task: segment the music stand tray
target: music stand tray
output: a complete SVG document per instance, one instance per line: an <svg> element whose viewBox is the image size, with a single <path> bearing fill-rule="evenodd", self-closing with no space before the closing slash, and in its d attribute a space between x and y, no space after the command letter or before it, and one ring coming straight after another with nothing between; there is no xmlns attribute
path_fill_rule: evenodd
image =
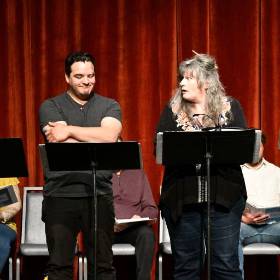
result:
<svg viewBox="0 0 280 280"><path fill-rule="evenodd" d="M16 203L18 200L14 191L13 186L10 185L0 189L0 208L6 206L10 204Z"/></svg>
<svg viewBox="0 0 280 280"><path fill-rule="evenodd" d="M22 140L19 138L0 138L0 150L1 158L2 158L0 162L0 178L17 177L27 177L28 173L26 163L24 150Z"/></svg>
<svg viewBox="0 0 280 280"><path fill-rule="evenodd" d="M207 152L211 154L211 163L218 164L242 164L246 162L254 163L258 161L260 143L261 141L261 131L253 129L223 129L220 131L199 131L181 132L173 131L161 132L157 134L156 159L158 164L179 166L180 165L200 163L205 163L206 155Z"/></svg>
<svg viewBox="0 0 280 280"><path fill-rule="evenodd" d="M141 147L140 143L133 141L122 141L124 142L104 143L91 143L87 142L71 143L48 143L39 145L40 153L43 164L44 167L48 167L50 171L92 171L92 165L94 162L96 170L109 170L132 169L141 169L142 167Z"/></svg>

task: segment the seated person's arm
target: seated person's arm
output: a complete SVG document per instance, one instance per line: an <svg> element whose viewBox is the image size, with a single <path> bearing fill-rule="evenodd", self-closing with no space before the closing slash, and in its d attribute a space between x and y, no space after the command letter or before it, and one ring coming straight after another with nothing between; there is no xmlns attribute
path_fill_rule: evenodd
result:
<svg viewBox="0 0 280 280"><path fill-rule="evenodd" d="M151 219L156 219L158 216L158 210L156 205L154 201L153 202L153 203L146 204L146 201L142 201L142 205L143 209L141 215L143 217L149 217Z"/></svg>
<svg viewBox="0 0 280 280"><path fill-rule="evenodd" d="M0 221L2 222L6 222L12 219L21 209L22 204L21 203L20 195L18 186L14 185L13 188L14 190L18 201L17 202L6 206L1 208L0 211Z"/></svg>
<svg viewBox="0 0 280 280"><path fill-rule="evenodd" d="M141 213L139 213L132 215L131 219L134 219L148 217L151 219L156 219L158 216L158 210L155 202L153 196L149 182L147 177L144 171L139 169L138 174L139 178L137 179L141 180L141 182L143 189L142 197L140 198L141 202ZM119 232L129 227L131 225L127 224L115 224L114 230L115 232ZM149 225L155 222L155 221L151 220L153 221L148 221Z"/></svg>
<svg viewBox="0 0 280 280"><path fill-rule="evenodd" d="M155 202L151 189L151 187L149 181L145 172L143 170L143 176L142 180L143 188L143 194L141 200L141 205L142 209L141 214L142 217L148 217L151 219L156 219L158 216L158 209Z"/></svg>
<svg viewBox="0 0 280 280"><path fill-rule="evenodd" d="M243 223L248 224L261 224L267 220L268 218L269 220L269 216L268 214L260 213L252 214L245 210L243 213L241 220Z"/></svg>

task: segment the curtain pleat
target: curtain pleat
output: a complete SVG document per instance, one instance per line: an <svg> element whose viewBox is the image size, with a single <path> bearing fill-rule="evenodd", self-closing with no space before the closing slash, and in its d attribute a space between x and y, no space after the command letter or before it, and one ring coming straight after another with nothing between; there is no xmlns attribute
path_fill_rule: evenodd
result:
<svg viewBox="0 0 280 280"><path fill-rule="evenodd" d="M268 137L265 153L267 160L280 164L280 155L277 147L280 123L279 109L280 97L279 93L280 53L279 41L280 35L279 17L280 13L280 1L276 0L152 0L59 0L0 0L0 82L1 86L0 137L18 137L23 138L29 172L29 178L20 180L22 185L43 185L43 176L37 146L44 141L39 131L38 114L39 106L45 99L58 94L67 89L64 77L64 58L70 51L83 50L91 52L96 57L96 91L101 94L118 100L122 107L123 121L123 138L127 140L136 140L141 143L144 167L150 180L154 196L158 202L162 168L156 164L153 152L153 141L155 128L161 111L170 98L176 85L177 68L180 61L193 55L192 51L208 53L216 57L220 70L221 78L228 94L238 99L243 107L249 126L263 129Z"/></svg>
<svg viewBox="0 0 280 280"><path fill-rule="evenodd" d="M260 71L261 83L260 87L261 97L260 103L261 107L261 112L260 116L261 120L261 126L267 136L266 152L268 160L275 162L279 165L280 161L280 156L279 152L280 146L280 116L279 112L280 96L279 90L280 84L280 46L279 42L280 34L280 25L279 21L280 7L279 1L275 0L268 1L261 1L261 14L260 18L261 22L261 56L260 65L261 63Z"/></svg>

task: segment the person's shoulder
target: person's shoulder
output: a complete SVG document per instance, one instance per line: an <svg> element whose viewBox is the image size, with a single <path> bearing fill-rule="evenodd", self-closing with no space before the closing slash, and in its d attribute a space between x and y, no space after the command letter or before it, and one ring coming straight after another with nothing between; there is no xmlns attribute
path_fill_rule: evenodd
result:
<svg viewBox="0 0 280 280"><path fill-rule="evenodd" d="M123 170L124 173L132 175L137 175L142 174L140 175L144 174L144 170L142 169L127 169Z"/></svg>
<svg viewBox="0 0 280 280"><path fill-rule="evenodd" d="M224 98L224 102L225 110L226 112L231 111L231 112L235 117L240 114L240 111L244 111L242 109L242 107L240 103L239 100L231 96L225 96Z"/></svg>
<svg viewBox="0 0 280 280"><path fill-rule="evenodd" d="M118 103L115 99L105 96L101 95L97 93L94 93L93 100L96 102L100 102L109 104L114 103Z"/></svg>
<svg viewBox="0 0 280 280"><path fill-rule="evenodd" d="M171 102L167 102L164 106L162 110L162 114L164 115L168 114L173 116L174 115L171 104L169 103Z"/></svg>
<svg viewBox="0 0 280 280"><path fill-rule="evenodd" d="M108 113L109 115L110 116L116 118L120 120L121 118L121 108L119 103L115 100L111 98L94 93L94 94L89 104L92 107L96 108L101 112L102 112L107 115Z"/></svg>
<svg viewBox="0 0 280 280"><path fill-rule="evenodd" d="M68 92L64 92L62 93L61 93L57 95L50 98L50 99L55 100L64 100L70 97L69 96L67 93Z"/></svg>
<svg viewBox="0 0 280 280"><path fill-rule="evenodd" d="M140 168L142 169L133 169L133 171L137 174L141 175L145 175L146 174L144 170L145 169Z"/></svg>
<svg viewBox="0 0 280 280"><path fill-rule="evenodd" d="M270 162L265 159L264 160L264 165L269 167L269 168L273 169L278 173L280 174L280 167L271 162Z"/></svg>
<svg viewBox="0 0 280 280"><path fill-rule="evenodd" d="M89 106L93 106L97 108L100 110L120 112L121 108L120 105L115 99L108 97L100 95L101 94L94 93L94 94L90 103L91 105Z"/></svg>
<svg viewBox="0 0 280 280"><path fill-rule="evenodd" d="M164 109L169 110L173 111L172 110L172 106L170 102L171 101L169 101L165 103L164 108Z"/></svg>
<svg viewBox="0 0 280 280"><path fill-rule="evenodd" d="M231 96L225 96L224 98L226 103L227 102L231 104L231 106L240 106L240 104L239 100Z"/></svg>
<svg viewBox="0 0 280 280"><path fill-rule="evenodd" d="M143 169L126 169L121 172L123 172L123 176L131 178L134 178L135 181L137 177L138 179L137 179L138 181L141 177L142 178L141 181L144 177L145 178L146 175Z"/></svg>
<svg viewBox="0 0 280 280"><path fill-rule="evenodd" d="M64 102L62 101L66 100L67 96L65 95L68 93L64 92L62 93L61 93L55 96L50 97L46 99L42 102L41 107L55 102Z"/></svg>

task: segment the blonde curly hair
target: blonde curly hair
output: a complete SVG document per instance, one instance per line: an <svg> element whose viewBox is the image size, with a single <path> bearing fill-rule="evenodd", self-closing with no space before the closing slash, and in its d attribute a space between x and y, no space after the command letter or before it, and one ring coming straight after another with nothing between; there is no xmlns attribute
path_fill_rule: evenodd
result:
<svg viewBox="0 0 280 280"><path fill-rule="evenodd" d="M224 108L224 104L226 95L224 87L221 82L219 77L218 68L217 64L215 59L209 55L205 54L200 54L196 53L193 57L185 60L180 63L178 71L178 83L183 79L186 72L187 72L197 80L198 87L201 88L207 83L206 96L206 114L212 118L205 119L204 126L209 126L213 125L213 120L215 120L214 123L217 123L220 116ZM182 97L181 87L179 86L176 88L174 96L171 98L170 103L173 113L176 115L183 111L188 117L190 120L192 117L192 113L190 110L190 103Z"/></svg>

